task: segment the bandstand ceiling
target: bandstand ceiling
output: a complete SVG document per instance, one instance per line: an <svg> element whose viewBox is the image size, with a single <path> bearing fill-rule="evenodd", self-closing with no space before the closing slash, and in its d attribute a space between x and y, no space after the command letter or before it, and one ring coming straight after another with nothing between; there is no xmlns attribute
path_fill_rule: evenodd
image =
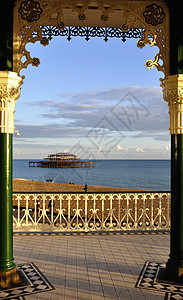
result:
<svg viewBox="0 0 183 300"><path fill-rule="evenodd" d="M159 52L155 57L154 61L151 60L145 65L149 68L155 66L167 76L169 69L168 61L169 55L169 14L167 6L163 1L152 2L151 0L142 1L142 0L125 1L121 0L96 0L94 1L88 0L17 0L14 10L14 70L19 73L21 69L26 67L31 63L36 67L40 61L36 58L31 58L30 54L26 49L26 44L30 42L34 43L38 41L45 47L49 42L48 37L43 34L43 27L48 26L53 26L58 31L64 30L67 26L81 28L91 27L98 28L121 28L122 32L127 32L131 29L136 28L143 30L143 35L137 43L138 47L143 48L147 43L151 46L155 45L159 48ZM111 30L111 37L113 37L113 33ZM21 60L24 56L24 62ZM161 64L159 63L161 59Z"/></svg>
<svg viewBox="0 0 183 300"><path fill-rule="evenodd" d="M42 17L40 13L40 18L40 19L44 18L43 25L46 25L46 18L45 14L47 14L47 21L50 25L51 20L53 24L57 25L59 20L66 26L86 26L109 27L121 27L122 25L127 23L127 21L131 23L131 26L135 26L138 28L144 28L143 21L144 21L143 14L147 6L151 6L149 14L155 13L156 17L164 11L166 11L166 6L164 2L160 0L154 3L150 0L143 1L141 0L105 0L107 1L101 0L94 1L82 0L83 1L77 0L70 1L66 0L45 0L41 1L27 0L25 1L17 0L16 5L21 15L22 19L27 20L29 24L38 20L39 16L34 19L29 18L28 14L33 14L29 12L31 8L34 9L35 14L38 7L42 10ZM156 25L160 24L158 21ZM152 6L154 4L154 9Z"/></svg>

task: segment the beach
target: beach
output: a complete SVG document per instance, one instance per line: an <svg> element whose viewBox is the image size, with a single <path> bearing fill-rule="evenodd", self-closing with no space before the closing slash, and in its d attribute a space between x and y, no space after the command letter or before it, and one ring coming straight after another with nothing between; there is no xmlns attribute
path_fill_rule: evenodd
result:
<svg viewBox="0 0 183 300"><path fill-rule="evenodd" d="M84 192L84 185L68 184L50 182L36 181L32 181L24 179L18 178L17 179L13 179L13 192L60 192L58 193L65 192ZM130 191L139 191L141 190L135 189L127 189L110 187L92 186L88 185L88 192L103 192Z"/></svg>

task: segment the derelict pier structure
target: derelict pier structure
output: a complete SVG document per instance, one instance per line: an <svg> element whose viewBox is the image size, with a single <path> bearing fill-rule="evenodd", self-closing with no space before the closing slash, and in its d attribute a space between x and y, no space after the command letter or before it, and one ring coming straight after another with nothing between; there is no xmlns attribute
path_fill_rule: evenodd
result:
<svg viewBox="0 0 183 300"><path fill-rule="evenodd" d="M83 168L89 167L93 167L94 163L94 161L86 160L82 160L75 155L74 154L64 153L66 152L62 153L51 154L47 157L40 161L30 161L29 163L29 167L33 167L52 168L80 168L85 167Z"/></svg>

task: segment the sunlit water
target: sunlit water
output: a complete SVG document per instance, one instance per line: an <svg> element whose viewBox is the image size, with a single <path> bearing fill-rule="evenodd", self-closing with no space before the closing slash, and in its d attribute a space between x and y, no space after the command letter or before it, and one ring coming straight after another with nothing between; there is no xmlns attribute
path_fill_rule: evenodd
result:
<svg viewBox="0 0 183 300"><path fill-rule="evenodd" d="M159 191L170 191L170 160L95 160L94 167L88 168L82 168L54 169L45 168L29 167L28 160L14 160L13 177L16 178L22 178L30 180L45 181L48 179L52 179L58 183L68 183L83 184L102 186L121 188L141 189Z"/></svg>

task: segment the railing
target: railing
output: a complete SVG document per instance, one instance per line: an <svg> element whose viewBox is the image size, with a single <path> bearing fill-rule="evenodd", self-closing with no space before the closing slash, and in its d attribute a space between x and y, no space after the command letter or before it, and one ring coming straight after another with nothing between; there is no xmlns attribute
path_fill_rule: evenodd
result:
<svg viewBox="0 0 183 300"><path fill-rule="evenodd" d="M13 194L13 219L14 231L55 231L60 232L75 231L79 232L98 231L111 231L134 230L168 230L170 227L170 192L134 192L96 193L20 193L18 192Z"/></svg>

